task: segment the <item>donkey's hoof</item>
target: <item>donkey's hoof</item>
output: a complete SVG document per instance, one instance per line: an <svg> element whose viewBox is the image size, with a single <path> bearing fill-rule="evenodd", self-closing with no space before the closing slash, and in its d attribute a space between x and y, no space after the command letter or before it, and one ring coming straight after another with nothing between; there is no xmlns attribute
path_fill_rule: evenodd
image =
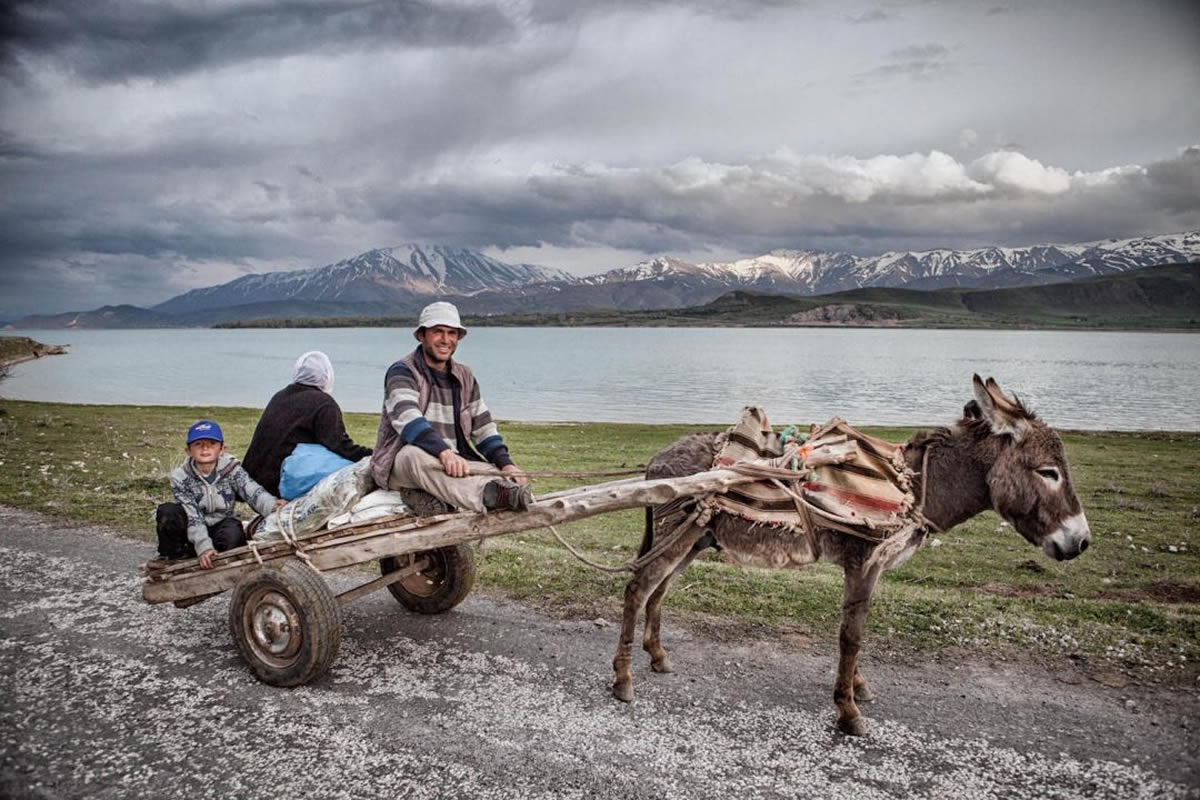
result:
<svg viewBox="0 0 1200 800"><path fill-rule="evenodd" d="M875 696L868 686L864 685L854 689L854 697L856 702L870 702L874 700Z"/></svg>
<svg viewBox="0 0 1200 800"><path fill-rule="evenodd" d="M858 716L847 720L839 719L837 725L838 729L844 734L852 736L865 736L869 734L869 728L862 716Z"/></svg>
<svg viewBox="0 0 1200 800"><path fill-rule="evenodd" d="M651 668L654 672L661 673L673 673L674 671L673 666L668 656L665 655L658 659L652 660L651 664Z"/></svg>
<svg viewBox="0 0 1200 800"><path fill-rule="evenodd" d="M631 682L627 681L618 681L613 684L612 691L613 696L620 701L628 703L633 701L634 695Z"/></svg>

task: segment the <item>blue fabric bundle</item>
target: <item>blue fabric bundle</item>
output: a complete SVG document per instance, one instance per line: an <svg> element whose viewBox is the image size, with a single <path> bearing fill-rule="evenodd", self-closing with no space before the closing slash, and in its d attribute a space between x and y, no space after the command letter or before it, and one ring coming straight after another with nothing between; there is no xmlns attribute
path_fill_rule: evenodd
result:
<svg viewBox="0 0 1200 800"><path fill-rule="evenodd" d="M327 475L354 463L336 454L319 444L303 443L296 445L292 453L282 462L280 484L280 496L284 499L290 500L305 494Z"/></svg>

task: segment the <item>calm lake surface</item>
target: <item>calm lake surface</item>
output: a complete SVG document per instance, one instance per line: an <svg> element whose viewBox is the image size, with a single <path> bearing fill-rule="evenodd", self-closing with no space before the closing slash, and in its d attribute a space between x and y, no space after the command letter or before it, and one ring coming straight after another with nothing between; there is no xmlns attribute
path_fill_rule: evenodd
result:
<svg viewBox="0 0 1200 800"><path fill-rule="evenodd" d="M733 423L744 405L764 406L774 424L823 422L835 414L855 424L934 425L955 421L971 395L971 373L994 377L1051 424L1061 428L1200 430L1200 337L1188 334L1103 332L854 329L474 328L460 346L458 356L475 369L489 406L498 418L534 421L593 421ZM80 403L259 407L290 380L292 361L305 350L322 349L334 361L335 396L345 411L378 411L382 398L382 379L387 366L416 346L409 330L349 327L345 329L4 331L51 344L70 344L70 353L14 366L0 393L9 398Z"/></svg>

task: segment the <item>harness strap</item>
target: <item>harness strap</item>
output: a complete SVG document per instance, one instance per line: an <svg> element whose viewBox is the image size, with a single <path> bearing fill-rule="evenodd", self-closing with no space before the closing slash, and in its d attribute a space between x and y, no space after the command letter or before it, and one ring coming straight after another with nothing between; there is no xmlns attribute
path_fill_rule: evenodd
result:
<svg viewBox="0 0 1200 800"><path fill-rule="evenodd" d="M771 478L772 482L786 493L791 499L801 520L801 524L812 555L816 557L818 551L815 530L807 505L795 491L777 478Z"/></svg>
<svg viewBox="0 0 1200 800"><path fill-rule="evenodd" d="M919 505L910 511L911 515L923 526L940 533L944 532L942 528L931 521L924 513L927 489L929 483L928 466L932 444L927 443L924 448L922 460L921 479L921 494Z"/></svg>

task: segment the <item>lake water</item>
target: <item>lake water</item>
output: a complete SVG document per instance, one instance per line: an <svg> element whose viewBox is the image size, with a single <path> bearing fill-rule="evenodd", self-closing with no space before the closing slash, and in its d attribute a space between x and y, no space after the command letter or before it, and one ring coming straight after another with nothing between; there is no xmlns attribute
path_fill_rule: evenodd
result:
<svg viewBox="0 0 1200 800"><path fill-rule="evenodd" d="M971 396L971 373L994 377L1052 425L1067 428L1200 430L1200 337L1188 334L1103 332L860 329L473 328L457 355L475 369L489 406L497 418L536 421L598 421L732 423L745 404L764 406L774 424L822 422L836 414L855 424L946 424L956 419ZM382 397L382 377L388 365L416 346L409 330L348 327L344 329L4 331L51 344L69 344L71 353L16 365L0 390L6 398L82 403L262 407L274 392L289 382L293 359L310 348L326 351L335 366L335 396L345 411L378 411Z"/></svg>

